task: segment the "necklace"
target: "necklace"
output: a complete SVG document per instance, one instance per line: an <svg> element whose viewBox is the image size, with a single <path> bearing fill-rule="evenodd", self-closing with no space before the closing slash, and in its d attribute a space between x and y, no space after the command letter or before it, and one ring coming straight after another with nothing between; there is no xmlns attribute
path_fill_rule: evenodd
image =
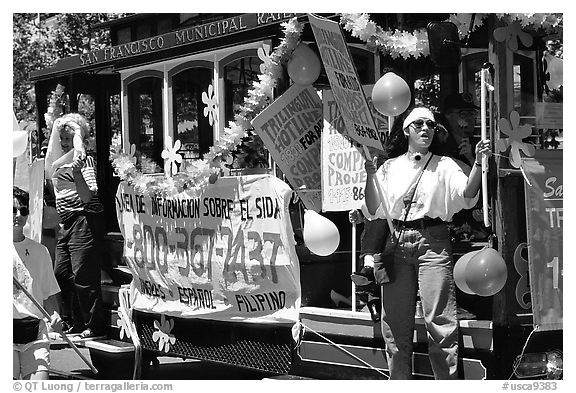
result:
<svg viewBox="0 0 576 393"><path fill-rule="evenodd" d="M420 161L425 157L427 156L429 152L423 153L415 151L407 151L406 153L406 157L411 161Z"/></svg>

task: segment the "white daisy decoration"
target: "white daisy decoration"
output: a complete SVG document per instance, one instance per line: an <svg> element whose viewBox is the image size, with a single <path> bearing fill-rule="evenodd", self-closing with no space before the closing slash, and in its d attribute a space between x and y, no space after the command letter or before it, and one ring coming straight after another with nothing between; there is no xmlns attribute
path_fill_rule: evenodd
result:
<svg viewBox="0 0 576 393"><path fill-rule="evenodd" d="M162 151L161 156L165 161L164 166L164 172L167 177L172 176L178 173L178 168L177 164L182 163L182 156L177 153L181 146L181 141L177 139L172 147L172 138L167 135L165 149Z"/></svg>
<svg viewBox="0 0 576 393"><path fill-rule="evenodd" d="M213 86L209 84L208 88L208 92L202 92L202 101L206 106L203 113L205 117L208 117L210 125L213 125L214 121L217 121L217 98L215 94Z"/></svg>
<svg viewBox="0 0 576 393"><path fill-rule="evenodd" d="M272 60L270 52L271 47L267 44L263 44L263 47L259 48L258 47L257 54L259 58L263 62L260 66L260 71L263 75L264 74L272 62Z"/></svg>
<svg viewBox="0 0 576 393"><path fill-rule="evenodd" d="M493 35L496 41L501 42L507 41L507 45L510 50L514 52L518 51L518 39L526 47L531 47L533 43L533 37L528 33L522 30L522 26L520 22L516 21L512 21L508 26L499 27L494 30Z"/></svg>
<svg viewBox="0 0 576 393"><path fill-rule="evenodd" d="M175 345L176 338L172 335L170 333L174 326L174 320L166 320L165 316L161 314L161 318L160 322L154 320L154 326L155 330L152 335L153 342L158 342L159 347L159 351L169 352L170 348L170 344Z"/></svg>
<svg viewBox="0 0 576 393"><path fill-rule="evenodd" d="M510 114L509 119L501 118L498 123L500 131L508 136L508 138L500 138L496 146L498 152L504 152L510 148L509 161L512 166L516 168L520 168L522 163L521 151L528 157L533 157L535 153L535 148L532 144L523 142L523 140L531 135L532 131L532 126L529 124L524 124L520 125L520 114L516 111L512 111Z"/></svg>
<svg viewBox="0 0 576 393"><path fill-rule="evenodd" d="M121 313L119 311L118 316L117 325L120 329L119 335L120 339L123 339L124 337L128 338L132 338L131 337L130 329L128 327L129 321L124 320Z"/></svg>
<svg viewBox="0 0 576 393"><path fill-rule="evenodd" d="M127 152L128 158L129 156L129 161L133 163L135 165L137 161L137 159L135 155L136 151L136 147L135 144L131 144L130 147L129 152Z"/></svg>

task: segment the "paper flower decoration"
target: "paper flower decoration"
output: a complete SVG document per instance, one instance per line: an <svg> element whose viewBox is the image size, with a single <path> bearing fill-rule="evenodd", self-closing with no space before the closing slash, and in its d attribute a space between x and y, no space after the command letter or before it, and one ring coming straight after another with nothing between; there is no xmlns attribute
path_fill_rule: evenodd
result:
<svg viewBox="0 0 576 393"><path fill-rule="evenodd" d="M483 24L483 19L487 17L489 14L481 13L476 13L473 19L472 16L474 14L467 13L459 13L455 14L450 14L448 21L449 21L455 24L458 30L459 36L461 38L467 36L470 31L474 31L478 28ZM473 22L472 26L469 25Z"/></svg>
<svg viewBox="0 0 576 393"><path fill-rule="evenodd" d="M117 325L120 329L119 335L120 339L123 339L125 335L127 339L132 337L131 336L130 330L127 325L131 322L125 320L122 316L123 314L119 312L118 315Z"/></svg>
<svg viewBox="0 0 576 393"><path fill-rule="evenodd" d="M170 344L174 345L176 340L174 336L170 334L174 326L174 320L166 320L165 316L161 314L161 318L160 322L154 320L154 326L155 330L152 335L153 342L158 342L159 348L158 346L159 351L169 352Z"/></svg>
<svg viewBox="0 0 576 393"><path fill-rule="evenodd" d="M181 141L177 139L172 148L172 139L169 135L166 138L166 148L162 151L161 156L165 161L164 166L164 171L167 176L172 176L178 172L178 168L177 163L182 163L182 156L176 152L181 148Z"/></svg>
<svg viewBox="0 0 576 393"><path fill-rule="evenodd" d="M514 52L518 50L518 38L525 47L531 47L533 43L533 37L529 33L522 31L522 26L519 21L512 21L508 26L500 27L496 28L493 33L494 37L496 41L501 42L507 40L507 45L510 50Z"/></svg>
<svg viewBox="0 0 576 393"><path fill-rule="evenodd" d="M132 144L131 143L129 152L128 153L127 152L129 161L133 163L135 165L137 161L137 159L135 155L136 151L136 147L135 144Z"/></svg>
<svg viewBox="0 0 576 393"><path fill-rule="evenodd" d="M217 105L217 99L212 85L208 85L208 92L202 92L202 101L206 106L203 113L205 117L208 117L210 125L213 125L214 121L217 120L217 113L216 109Z"/></svg>
<svg viewBox="0 0 576 393"><path fill-rule="evenodd" d="M559 32L564 29L562 27L563 14L546 13L516 13L500 14L496 13L497 17L501 19L506 19L512 21L516 20L524 27L532 26L535 30L542 28L549 32Z"/></svg>
<svg viewBox="0 0 576 393"><path fill-rule="evenodd" d="M270 55L270 51L271 47L267 44L263 44L263 48L258 48L257 53L257 54L259 58L263 62L260 66L260 71L263 75L272 63L272 59Z"/></svg>
<svg viewBox="0 0 576 393"><path fill-rule="evenodd" d="M342 14L340 22L344 29L350 32L353 37L356 37L366 42L367 47L378 50L384 54L388 54L395 59L399 57L406 59L410 57L419 58L417 57L429 55L429 49L427 33L425 29L418 29L411 33L411 32L396 30L385 30L370 20L368 14Z"/></svg>
<svg viewBox="0 0 576 393"><path fill-rule="evenodd" d="M528 124L520 125L520 115L515 111L510 112L510 120L503 118L499 119L499 130L510 137L508 138L502 138L498 141L497 146L498 152L505 152L510 146L511 150L509 156L509 160L511 165L517 169L522 165L520 151L523 151L526 156L533 156L535 153L535 148L533 145L523 142L523 139L531 135L532 131L532 127Z"/></svg>

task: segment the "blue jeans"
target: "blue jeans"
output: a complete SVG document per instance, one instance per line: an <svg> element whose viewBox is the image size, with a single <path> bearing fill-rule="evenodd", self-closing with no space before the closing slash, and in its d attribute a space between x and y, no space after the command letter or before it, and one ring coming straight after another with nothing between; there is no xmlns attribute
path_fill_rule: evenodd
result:
<svg viewBox="0 0 576 393"><path fill-rule="evenodd" d="M99 333L104 331L105 325L101 291L101 262L102 256L104 223L102 213L84 213L63 223L56 249L56 259L54 272L61 290L62 302L62 316L72 318L74 323L86 326Z"/></svg>
<svg viewBox="0 0 576 393"><path fill-rule="evenodd" d="M398 247L392 240L387 243L384 253L384 258L394 258L393 268L395 273L395 280L391 283L383 285L383 319L390 327L391 331L383 335L387 345L387 352L391 375L391 379L412 379L412 363L413 341L416 296L419 287L428 339L430 361L436 379L452 379L457 377L458 331L458 323L456 313L455 285L453 277L453 260L449 233L446 223L421 229L405 229L400 237ZM400 233L396 229L396 237Z"/></svg>

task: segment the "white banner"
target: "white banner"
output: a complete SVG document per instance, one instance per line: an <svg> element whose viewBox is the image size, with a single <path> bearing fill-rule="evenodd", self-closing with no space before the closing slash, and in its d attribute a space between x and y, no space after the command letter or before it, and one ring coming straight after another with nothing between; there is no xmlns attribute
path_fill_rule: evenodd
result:
<svg viewBox="0 0 576 393"><path fill-rule="evenodd" d="M344 120L331 90L324 90L322 94L324 121L324 130L322 134L322 206L324 211L343 211L361 208L364 198L364 191L366 176L364 165L365 159L362 153L362 147L356 142L350 139L345 133ZM368 99L368 103L376 124L381 140L385 140L388 127L388 118L377 111L372 104L371 97L373 85L367 85L362 87L365 95Z"/></svg>
<svg viewBox="0 0 576 393"><path fill-rule="evenodd" d="M132 303L135 309L173 316L228 321L285 323L298 321L301 294L299 265L288 207L292 191L288 185L272 175L252 175L240 177L222 177L206 187L200 196L194 197L185 192L172 197L150 197L137 192L124 181L119 185L116 197L117 216L124 239L124 255L134 275L135 294Z"/></svg>
<svg viewBox="0 0 576 393"><path fill-rule="evenodd" d="M305 87L294 84L254 119L252 124L276 163L297 192L300 187L311 191L298 192L306 208L319 212L321 208L320 185L321 187L320 138L322 131L322 102L315 90L310 86Z"/></svg>
<svg viewBox="0 0 576 393"><path fill-rule="evenodd" d="M362 145L383 150L382 142L377 131L375 123L370 111L368 103L363 91L355 66L338 23L330 20L313 16L309 14L308 18L314 34L325 70L335 99L342 115L348 136Z"/></svg>

